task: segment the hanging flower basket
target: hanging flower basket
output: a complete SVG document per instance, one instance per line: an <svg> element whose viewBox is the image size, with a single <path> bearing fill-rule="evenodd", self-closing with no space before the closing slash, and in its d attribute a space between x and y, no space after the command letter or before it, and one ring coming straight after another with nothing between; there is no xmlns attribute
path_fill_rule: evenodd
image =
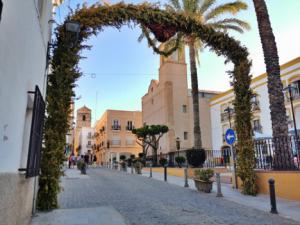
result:
<svg viewBox="0 0 300 225"><path fill-rule="evenodd" d="M154 34L156 39L161 42L165 42L175 35L177 31L178 30L174 27L164 25L160 24L155 24L155 23L153 24L149 24L145 25L146 27L150 29L153 34Z"/></svg>

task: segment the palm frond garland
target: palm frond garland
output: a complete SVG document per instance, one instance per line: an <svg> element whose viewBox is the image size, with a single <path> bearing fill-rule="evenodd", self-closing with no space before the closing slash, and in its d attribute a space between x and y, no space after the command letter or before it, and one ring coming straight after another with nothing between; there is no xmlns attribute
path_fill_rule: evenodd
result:
<svg viewBox="0 0 300 225"><path fill-rule="evenodd" d="M90 47L83 44L90 36L98 34L106 26L112 26L118 28L131 22L142 25L149 28L153 32L157 39L167 40L173 36L177 32L187 35L192 34L199 38L218 55L224 55L228 60L233 62L235 66L232 73L235 95L236 124L238 140L237 148L238 156L239 175L244 183L244 188L245 192L255 190L253 166L253 161L248 159L253 159L250 102L251 95L250 84L250 75L249 75L251 64L248 59L248 52L246 48L241 46L239 42L230 37L226 34L218 32L211 28L200 23L193 18L184 14L161 10L156 6L152 6L148 4L133 5L133 4L118 3L110 6L104 6L100 4L96 4L90 7L85 6L77 9L68 19L81 23L81 31L77 43L70 47L69 42L69 35L65 32L64 25L58 26L55 32L56 38L51 64L52 68L52 72L49 78L49 83L47 91L47 116L45 124L45 147L42 152L42 165L39 185L38 202L38 206L40 210L50 210L57 207L57 195L59 191L59 179L62 173L63 157L63 149L65 142L65 136L68 130L68 118L70 106L70 99L74 95L73 91L74 83L81 76L78 66L82 50ZM154 51L165 56L172 54L172 51L167 52L161 51L154 45L150 44ZM165 32L159 33L163 27L168 32Z"/></svg>

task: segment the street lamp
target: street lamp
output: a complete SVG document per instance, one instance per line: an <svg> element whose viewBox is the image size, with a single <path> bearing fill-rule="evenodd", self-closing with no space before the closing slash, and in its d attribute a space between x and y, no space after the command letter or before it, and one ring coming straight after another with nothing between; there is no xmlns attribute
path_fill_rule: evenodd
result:
<svg viewBox="0 0 300 225"><path fill-rule="evenodd" d="M176 139L176 148L178 152L178 157L179 157L180 143L180 139L178 136Z"/></svg>
<svg viewBox="0 0 300 225"><path fill-rule="evenodd" d="M224 109L224 112L228 114L229 123L230 129L231 127L231 115L234 111L234 109L228 106L228 107Z"/></svg>
<svg viewBox="0 0 300 225"><path fill-rule="evenodd" d="M76 21L68 20L65 23L65 28L67 32L75 34L75 38L74 42L75 43L71 42L71 47L72 47L77 43L80 31L80 23Z"/></svg>
<svg viewBox="0 0 300 225"><path fill-rule="evenodd" d="M296 149L298 152L298 137L296 123L294 111L294 107L293 102L295 95L296 89L297 88L289 84L286 88L283 89L284 93L285 91L286 96L289 100L291 105L292 112L292 116L294 125L295 138L296 142Z"/></svg>

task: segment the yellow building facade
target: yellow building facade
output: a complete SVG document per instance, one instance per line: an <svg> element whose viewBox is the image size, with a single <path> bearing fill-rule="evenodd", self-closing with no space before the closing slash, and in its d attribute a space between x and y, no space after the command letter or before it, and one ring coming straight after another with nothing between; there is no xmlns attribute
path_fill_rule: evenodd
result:
<svg viewBox="0 0 300 225"><path fill-rule="evenodd" d="M142 113L138 111L107 110L97 122L96 122L95 126L94 141L95 143L94 148L94 152L97 158L97 162L103 164L111 163L114 161L119 161L121 155L125 155L127 159L132 154L137 155L142 152L141 146L136 143L136 138L134 134L132 134L132 129L142 127Z"/></svg>

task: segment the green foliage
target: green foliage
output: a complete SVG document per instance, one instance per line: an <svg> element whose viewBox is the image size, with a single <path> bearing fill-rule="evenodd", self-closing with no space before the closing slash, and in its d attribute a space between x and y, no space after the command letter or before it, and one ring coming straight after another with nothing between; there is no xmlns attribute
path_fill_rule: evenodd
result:
<svg viewBox="0 0 300 225"><path fill-rule="evenodd" d="M185 163L186 160L185 157L181 156L176 156L175 159L176 164L177 163L180 168L184 162Z"/></svg>
<svg viewBox="0 0 300 225"><path fill-rule="evenodd" d="M41 172L39 183L38 201L37 205L40 210L50 210L58 207L57 200L57 195L60 190L59 183L60 177L63 173L62 170L64 155L65 138L70 125L68 121L71 99L75 95L73 91L76 81L81 75L78 66L82 50L91 48L84 44L91 35L95 35L102 31L105 26L112 26L119 29L122 25L130 25L130 23L139 24L150 29L155 35L159 35L156 29L166 31L159 34L169 38L173 33L177 35L184 34L192 34L208 46L218 55L224 55L227 61L231 61L234 65L234 69L231 74L232 75L235 94L235 104L237 135L239 140L237 145L238 163L238 170L244 186L244 193L251 194L255 194L255 178L253 170L254 166L254 158L251 125L250 100L251 96L250 83L251 79L250 72L251 63L248 59L248 52L246 48L241 46L239 42L230 37L226 34L215 31L212 27L203 25L197 18L178 12L161 10L159 6L146 3L135 5L122 2L111 6L103 5L98 3L90 7L84 6L75 10L67 19L80 22L81 28L77 43L70 44L71 40L75 38L71 34L66 32L63 24L57 27L54 34L56 37L53 43L53 55L51 59L51 74L49 75L46 100L47 104L47 116L45 120L44 135L44 147L42 151L41 166ZM161 134L165 133L169 130L166 126L160 127L154 127L150 126L149 134L156 138L156 141L150 142L157 150L157 140ZM167 56L171 54L170 52L160 51L153 43L149 43L153 50L158 53ZM135 134L143 136L145 133L138 131Z"/></svg>
<svg viewBox="0 0 300 225"><path fill-rule="evenodd" d="M195 178L206 182L209 182L210 180L214 175L214 171L211 169L198 169L194 171Z"/></svg>
<svg viewBox="0 0 300 225"><path fill-rule="evenodd" d="M202 167L203 163L205 162L206 158L205 150L203 149L191 149L187 150L187 160L189 164L190 165L194 167Z"/></svg>
<svg viewBox="0 0 300 225"><path fill-rule="evenodd" d="M162 167L163 166L167 165L168 161L166 158L161 158L159 159L159 163Z"/></svg>
<svg viewBox="0 0 300 225"><path fill-rule="evenodd" d="M120 160L124 161L125 159L126 161L126 156L125 155L121 155L120 158Z"/></svg>

